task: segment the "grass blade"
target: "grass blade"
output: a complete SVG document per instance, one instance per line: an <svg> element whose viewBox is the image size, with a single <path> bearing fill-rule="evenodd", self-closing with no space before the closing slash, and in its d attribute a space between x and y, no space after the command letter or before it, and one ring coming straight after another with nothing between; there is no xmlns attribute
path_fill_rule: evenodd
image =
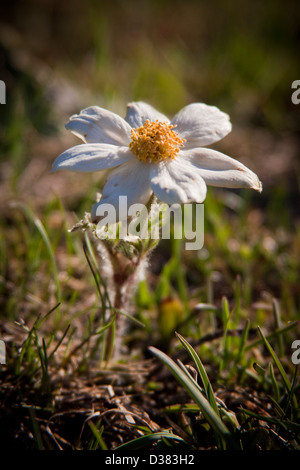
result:
<svg viewBox="0 0 300 470"><path fill-rule="evenodd" d="M264 335L259 326L258 328L259 332L263 340L264 345L265 345L269 352L281 375L282 378L285 386L289 394L291 393L292 389L291 383L290 382L282 365L278 357L269 342ZM295 395L294 394L293 399L293 400L295 407L297 407L297 403Z"/></svg>
<svg viewBox="0 0 300 470"><path fill-rule="evenodd" d="M196 352L188 342L179 334L175 333L178 338L184 347L187 351L194 362L198 373L201 378L206 393L206 397L210 404L216 413L219 414L218 408L215 399L213 390L207 374L205 369L199 357Z"/></svg>
<svg viewBox="0 0 300 470"><path fill-rule="evenodd" d="M145 436L143 436L138 438L121 445L114 449L115 451L120 450L136 450L146 446L163 439L168 439L185 443L185 441L180 437L176 435L172 434L168 432L158 432L156 433L149 434Z"/></svg>
<svg viewBox="0 0 300 470"><path fill-rule="evenodd" d="M38 423L36 418L35 411L33 407L29 407L29 412L32 426L33 432L35 438L37 450L44 450L43 442L42 440L40 431Z"/></svg>
<svg viewBox="0 0 300 470"><path fill-rule="evenodd" d="M273 389L274 397L276 402L278 402L280 397L279 390L278 382L277 381L274 372L273 364L271 362L269 365L269 373Z"/></svg>
<svg viewBox="0 0 300 470"><path fill-rule="evenodd" d="M98 443L101 450L108 450L107 446L104 441L102 437L103 428L99 431L97 427L91 420L88 424L97 442Z"/></svg>
<svg viewBox="0 0 300 470"><path fill-rule="evenodd" d="M170 358L166 354L154 347L150 347L149 349L152 353L155 356L163 362L168 368L172 373L176 379L187 391L194 400L199 406L208 422L219 437L220 436L224 441L224 443L229 440L230 436L229 431L218 415L204 396L181 368Z"/></svg>
<svg viewBox="0 0 300 470"><path fill-rule="evenodd" d="M268 340L268 341L276 338L280 335L283 334L292 329L296 326L298 325L298 321L294 321L294 322L289 323L285 326L279 329L278 329L271 333L264 337ZM247 351L259 345L263 342L263 339L261 338L250 343L245 347L245 351Z"/></svg>
<svg viewBox="0 0 300 470"><path fill-rule="evenodd" d="M258 327L259 332L263 340L264 345L265 345L269 352L280 373L286 388L289 393L291 389L291 385L279 359L276 354L269 342L266 338L262 331L260 327Z"/></svg>
<svg viewBox="0 0 300 470"><path fill-rule="evenodd" d="M235 363L235 364L239 364L244 354L246 347L246 342L248 337L250 325L250 323L249 319L246 320L245 326L242 332L239 348L236 356Z"/></svg>
<svg viewBox="0 0 300 470"><path fill-rule="evenodd" d="M59 279L55 256L51 243L46 230L40 219L36 216L30 208L24 204L15 201L14 206L23 211L28 220L34 224L41 236L44 242L48 252L52 269L53 277L55 285L57 301L61 301L61 292Z"/></svg>
<svg viewBox="0 0 300 470"><path fill-rule="evenodd" d="M222 372L225 368L228 363L229 359L229 353L228 355L229 345L229 340L228 331L230 316L230 312L229 307L228 300L225 296L222 299L222 309L221 309L223 328L224 328L223 341L221 358L220 362L219 367L220 372Z"/></svg>
<svg viewBox="0 0 300 470"><path fill-rule="evenodd" d="M280 328L282 325L280 308L279 303L277 299L273 299L272 305L274 318L275 326L276 329ZM283 342L282 335L278 335L280 336L277 338L279 352L279 356L282 357L284 353Z"/></svg>
<svg viewBox="0 0 300 470"><path fill-rule="evenodd" d="M102 307L105 309L105 301L101 288L100 282L98 278L97 273L99 274L98 269L96 273L94 266L93 267L94 258L88 237L86 235L85 242L83 245L83 250L90 269L92 273L96 285L97 291L101 300Z"/></svg>

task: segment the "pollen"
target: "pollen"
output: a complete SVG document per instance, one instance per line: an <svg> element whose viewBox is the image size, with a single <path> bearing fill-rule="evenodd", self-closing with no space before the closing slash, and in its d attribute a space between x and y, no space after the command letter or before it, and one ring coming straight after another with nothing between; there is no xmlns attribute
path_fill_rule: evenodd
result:
<svg viewBox="0 0 300 470"><path fill-rule="evenodd" d="M164 122L157 121L151 122L147 119L143 126L131 130L131 140L129 147L132 153L141 161L148 163L158 163L162 161L176 158L181 146L183 146L185 139L180 138L177 133L172 129L177 126Z"/></svg>

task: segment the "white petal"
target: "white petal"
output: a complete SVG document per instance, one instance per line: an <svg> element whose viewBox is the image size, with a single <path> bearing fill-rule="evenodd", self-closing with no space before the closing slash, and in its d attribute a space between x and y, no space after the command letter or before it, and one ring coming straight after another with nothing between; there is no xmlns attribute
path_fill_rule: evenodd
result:
<svg viewBox="0 0 300 470"><path fill-rule="evenodd" d="M66 126L66 128L82 139L84 142L93 143L106 143L124 146L129 144L130 140L130 135L131 129L128 123L121 117L114 113L99 107L95 106L82 110L79 115L72 115Z"/></svg>
<svg viewBox="0 0 300 470"><path fill-rule="evenodd" d="M193 103L185 107L175 115L170 124L177 125L175 130L181 137L186 139L185 148L200 146L205 146L213 143L221 139L229 133L232 127L231 125L229 116L225 113L221 111L216 107L206 105L202 103Z"/></svg>
<svg viewBox="0 0 300 470"><path fill-rule="evenodd" d="M204 181L200 175L200 172L187 161L178 158L169 162L163 162L151 165L150 177L151 181L151 186L154 192L159 199L168 204L179 203L198 202L200 203L204 201L207 189Z"/></svg>
<svg viewBox="0 0 300 470"><path fill-rule="evenodd" d="M151 122L155 122L157 120L164 122L169 122L169 119L164 115L155 109L155 108L148 104L143 102L132 102L127 105L127 113L125 119L133 128L137 128L142 126L148 118Z"/></svg>
<svg viewBox="0 0 300 470"><path fill-rule="evenodd" d="M208 185L232 188L242 188L246 187L254 189L260 192L262 191L262 185L257 176L257 175L240 162L220 152L210 149L202 148L181 151L180 156L193 164L196 168L200 170L200 174Z"/></svg>
<svg viewBox="0 0 300 470"><path fill-rule="evenodd" d="M98 207L102 204L111 204L116 210L118 220L123 218L127 215L123 213L119 213L119 196L127 196L127 207L129 208L132 204L139 203L146 204L150 199L152 192L150 185L149 177L150 165L146 163L140 162L135 158L112 171L103 189L102 196L100 202L94 205L92 209L92 220L95 221L100 220L96 213Z"/></svg>
<svg viewBox="0 0 300 470"><path fill-rule="evenodd" d="M118 166L127 161L135 158L131 153L127 147L119 147L109 144L81 144L67 150L57 157L53 165L52 172L59 170L66 170L78 172L88 172L104 170Z"/></svg>

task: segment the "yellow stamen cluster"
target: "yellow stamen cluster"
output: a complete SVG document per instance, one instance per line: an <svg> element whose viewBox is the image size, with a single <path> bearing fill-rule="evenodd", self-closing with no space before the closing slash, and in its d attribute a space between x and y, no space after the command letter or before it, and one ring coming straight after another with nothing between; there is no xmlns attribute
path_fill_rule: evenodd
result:
<svg viewBox="0 0 300 470"><path fill-rule="evenodd" d="M179 147L183 146L185 139L181 139L175 131L173 130L174 126L165 122L156 121L151 123L149 119L145 121L144 125L131 131L131 140L129 147L132 153L141 161L149 163L158 163L164 160L171 159L175 159L179 151Z"/></svg>

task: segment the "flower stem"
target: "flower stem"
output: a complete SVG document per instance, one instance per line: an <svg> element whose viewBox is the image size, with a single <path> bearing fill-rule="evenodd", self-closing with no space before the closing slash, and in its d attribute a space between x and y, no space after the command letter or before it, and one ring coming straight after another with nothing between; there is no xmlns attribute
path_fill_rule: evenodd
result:
<svg viewBox="0 0 300 470"><path fill-rule="evenodd" d="M126 324L126 316L121 313L127 313L130 307L131 299L135 288L138 282L139 275L146 265L146 260L152 247L142 242L134 256L127 256L126 251L118 250L114 244L105 243L112 270L111 277L114 299L111 307L111 313L115 315L115 319L107 330L103 358L106 364L112 359L116 360L120 354L123 345L122 340L124 336ZM146 205L148 214L150 214L152 205L156 200L153 194Z"/></svg>

